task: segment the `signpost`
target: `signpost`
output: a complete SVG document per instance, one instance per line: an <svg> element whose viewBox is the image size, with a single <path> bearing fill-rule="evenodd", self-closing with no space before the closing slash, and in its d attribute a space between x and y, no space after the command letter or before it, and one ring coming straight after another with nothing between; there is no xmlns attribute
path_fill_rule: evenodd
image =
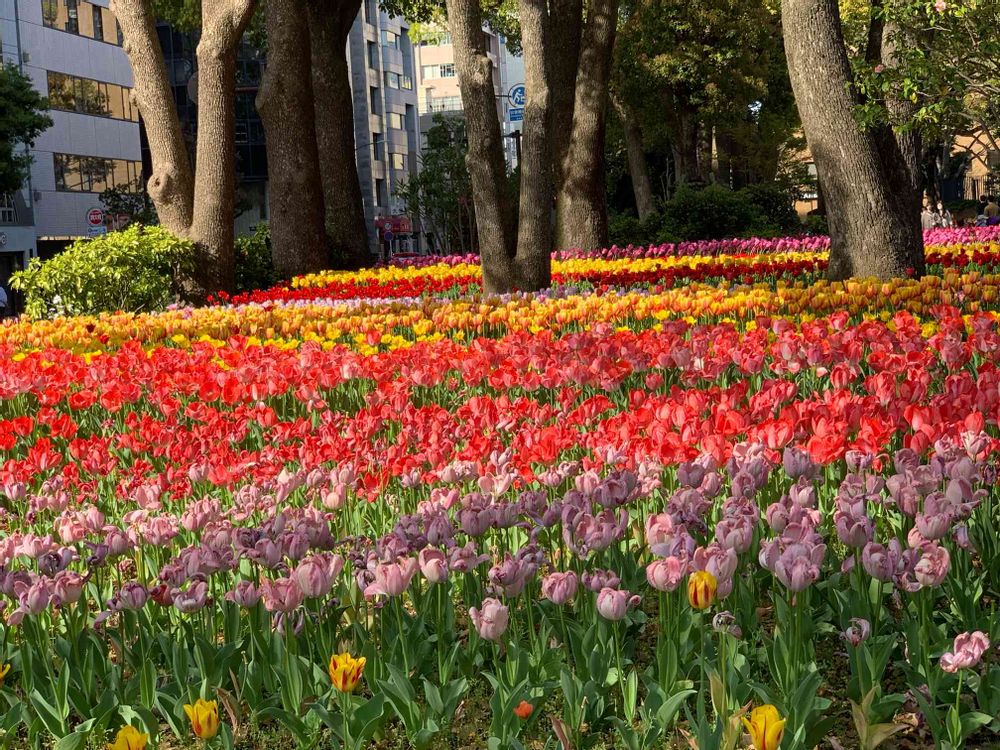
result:
<svg viewBox="0 0 1000 750"><path fill-rule="evenodd" d="M508 99L512 107L519 108L524 108L526 97L526 89L524 84L516 84L509 90Z"/></svg>
<svg viewBox="0 0 1000 750"><path fill-rule="evenodd" d="M88 235L93 236L103 235L107 233L107 228L105 224L105 215L103 210L99 208L92 208L87 211Z"/></svg>

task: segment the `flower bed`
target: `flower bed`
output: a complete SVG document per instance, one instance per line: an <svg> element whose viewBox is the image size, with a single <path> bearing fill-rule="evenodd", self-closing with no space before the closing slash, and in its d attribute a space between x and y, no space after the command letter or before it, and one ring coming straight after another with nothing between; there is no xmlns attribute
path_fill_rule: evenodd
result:
<svg viewBox="0 0 1000 750"><path fill-rule="evenodd" d="M247 746L258 731L362 749L374 737L413 747L520 747L555 739L563 746L656 747L685 736L708 747L811 748L830 735L844 746L874 747L874 738L905 731L918 746L990 742L1000 728L1000 624L995 616L1000 568L996 488L1000 385L995 245L935 248L942 275L915 280L834 284L784 278L770 260L733 260L755 283L708 285L697 275L668 289L643 277L642 287L493 298L311 299L0 325L0 588L5 606L0 645L0 730L17 747L61 737L61 749L116 736L128 750L172 736ZM575 259L582 274L620 261L630 273L660 273L659 261Z"/></svg>

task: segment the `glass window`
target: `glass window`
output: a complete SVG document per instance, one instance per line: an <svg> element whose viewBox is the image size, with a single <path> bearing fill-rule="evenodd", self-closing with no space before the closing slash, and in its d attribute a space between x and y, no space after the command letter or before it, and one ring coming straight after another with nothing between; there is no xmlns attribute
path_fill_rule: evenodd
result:
<svg viewBox="0 0 1000 750"><path fill-rule="evenodd" d="M138 113L129 100L130 89L114 84L109 84L50 71L48 75L49 102L53 108L100 116L108 116L118 119L138 121Z"/></svg>
<svg viewBox="0 0 1000 750"><path fill-rule="evenodd" d="M382 161L384 158L384 138L383 134L377 133L372 133L373 160L378 161Z"/></svg>
<svg viewBox="0 0 1000 750"><path fill-rule="evenodd" d="M386 189L386 183L385 179L376 179L375 184L375 198L376 206L384 206L387 204Z"/></svg>
<svg viewBox="0 0 1000 750"><path fill-rule="evenodd" d="M121 45L121 41L118 35L120 30L113 14L108 8L100 8L101 18L101 27L103 34L101 38L107 43ZM95 26L98 25L95 18Z"/></svg>
<svg viewBox="0 0 1000 750"><path fill-rule="evenodd" d="M61 191L100 192L110 187L119 187L134 191L141 171L141 163L123 160L117 160L91 156L79 156L63 154L53 154L54 161L56 189Z"/></svg>
<svg viewBox="0 0 1000 750"><path fill-rule="evenodd" d="M91 5L92 15L93 38L100 40L104 40L104 32L102 10L101 6Z"/></svg>
<svg viewBox="0 0 1000 750"><path fill-rule="evenodd" d="M386 71L384 74L385 84L388 88L399 89L399 74L392 72Z"/></svg>
<svg viewBox="0 0 1000 750"><path fill-rule="evenodd" d="M400 39L399 35L391 31L383 29L381 33L382 45L388 47L396 49L400 49Z"/></svg>
<svg viewBox="0 0 1000 750"><path fill-rule="evenodd" d="M391 165L393 169L400 170L406 170L407 159L405 154L393 153L390 156Z"/></svg>
<svg viewBox="0 0 1000 750"><path fill-rule="evenodd" d="M379 89L376 87L370 87L370 106L371 114L376 115L380 114Z"/></svg>
<svg viewBox="0 0 1000 750"><path fill-rule="evenodd" d="M63 26L65 22L65 17L60 19L60 11L65 16L65 5L55 0L42 0L42 11L43 23L46 27L53 28L59 28Z"/></svg>
<svg viewBox="0 0 1000 750"><path fill-rule="evenodd" d="M389 112L387 118L389 127L397 129L403 129L403 119L401 115L397 113Z"/></svg>
<svg viewBox="0 0 1000 750"><path fill-rule="evenodd" d="M367 41L366 44L367 48L368 62L369 67L377 70L379 66L378 52L377 45L371 41Z"/></svg>
<svg viewBox="0 0 1000 750"><path fill-rule="evenodd" d="M0 194L0 223L12 224L16 222L17 217L16 212L12 197L8 194Z"/></svg>
<svg viewBox="0 0 1000 750"><path fill-rule="evenodd" d="M413 90L413 82L411 77L407 75L403 75L400 77L401 83L401 88L407 90Z"/></svg>
<svg viewBox="0 0 1000 750"><path fill-rule="evenodd" d="M66 5L67 15L64 30L75 34L79 34L79 28L78 5L77 0L65 0Z"/></svg>

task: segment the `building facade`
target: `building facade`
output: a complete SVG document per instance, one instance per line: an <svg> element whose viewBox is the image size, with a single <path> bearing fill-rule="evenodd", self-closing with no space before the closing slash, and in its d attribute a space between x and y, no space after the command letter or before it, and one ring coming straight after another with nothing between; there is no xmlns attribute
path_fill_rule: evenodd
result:
<svg viewBox="0 0 1000 750"><path fill-rule="evenodd" d="M450 34L444 28L428 30L417 46L417 86L419 94L421 145L426 145L426 132L433 125L434 115L462 115L463 108ZM518 106L517 89L524 81L523 58L510 52L503 37L484 27L488 56L493 64L493 77L498 116L505 136L505 149L508 168L513 169L517 163L516 133L520 132L523 106Z"/></svg>
<svg viewBox="0 0 1000 750"><path fill-rule="evenodd" d="M0 0L4 4L15 6L17 58L23 72L31 78L35 87L49 98L53 125L35 142L30 180L23 191L26 205L32 210L39 252L43 255L64 245L70 239L105 231L94 209L100 209L99 194L108 187L133 188L142 177L139 114L131 102L132 72L121 44L120 29L105 0Z"/></svg>
<svg viewBox="0 0 1000 750"><path fill-rule="evenodd" d="M418 251L418 234L383 229L386 225L396 229L414 229L409 221L402 221L403 207L396 195L398 188L418 170L419 134L415 49L408 35L409 27L403 18L390 16L381 11L376 0L364 0L361 12L355 20L348 39L348 54L354 110L356 158L371 246L376 253L388 247L394 252Z"/></svg>

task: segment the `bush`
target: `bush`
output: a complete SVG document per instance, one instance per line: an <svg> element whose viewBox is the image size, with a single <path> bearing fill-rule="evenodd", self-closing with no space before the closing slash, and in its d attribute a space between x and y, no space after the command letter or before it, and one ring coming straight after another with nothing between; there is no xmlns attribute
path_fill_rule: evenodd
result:
<svg viewBox="0 0 1000 750"><path fill-rule="evenodd" d="M254 229L253 234L236 238L235 246L235 275L236 291L241 292L269 288L277 282L277 275L274 269L270 243L269 228L266 223L259 223Z"/></svg>
<svg viewBox="0 0 1000 750"><path fill-rule="evenodd" d="M737 196L742 196L759 209L768 224L772 225L780 232L794 232L801 231L802 226L798 215L794 208L792 198L788 191L776 182L748 185L737 192Z"/></svg>
<svg viewBox="0 0 1000 750"><path fill-rule="evenodd" d="M805 230L807 234L820 236L829 234L829 229L827 217L821 214L810 214L806 217L805 224Z"/></svg>
<svg viewBox="0 0 1000 750"><path fill-rule="evenodd" d="M684 241L691 240L722 239L762 233L770 233L780 228L769 222L764 212L750 201L747 195L717 185L713 185L697 191L689 187L681 187L672 199L666 202L663 212L664 224L657 241L665 242L675 238Z"/></svg>
<svg viewBox="0 0 1000 750"><path fill-rule="evenodd" d="M148 311L162 308L176 298L181 274L193 268L194 246L190 241L177 238L162 228L134 225L122 231L109 233L95 238L78 240L63 252L48 261L33 258L27 269L12 275L11 286L25 294L27 315L36 318L118 311Z"/></svg>

